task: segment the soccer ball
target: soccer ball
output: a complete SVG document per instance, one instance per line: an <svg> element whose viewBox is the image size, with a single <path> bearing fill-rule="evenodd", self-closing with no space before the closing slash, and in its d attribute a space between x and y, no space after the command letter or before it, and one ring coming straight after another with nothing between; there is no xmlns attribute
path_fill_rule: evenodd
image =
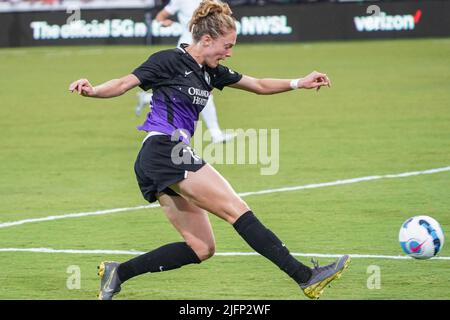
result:
<svg viewBox="0 0 450 320"><path fill-rule="evenodd" d="M444 236L443 231L440 225L436 220L428 216L422 215L420 216L415 216L406 220L401 226L399 234L399 241L402 249L410 257L418 259L428 259L438 255L444 244Z"/></svg>

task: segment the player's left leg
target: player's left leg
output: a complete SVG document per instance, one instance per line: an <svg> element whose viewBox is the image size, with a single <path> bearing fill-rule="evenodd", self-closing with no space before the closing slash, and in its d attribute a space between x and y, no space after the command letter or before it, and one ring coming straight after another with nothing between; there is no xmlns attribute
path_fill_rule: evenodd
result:
<svg viewBox="0 0 450 320"><path fill-rule="evenodd" d="M114 295L120 292L122 283L133 277L149 272L151 273L171 270L176 269L188 264L199 263L213 256L215 248L215 242L210 222L207 213L203 210L195 206L179 195L175 196L167 193L159 193L158 200L168 219L186 241L167 244L147 253L135 257L124 263L112 262L102 262L99 268L99 274L101 277L101 285L99 299L104 300L111 300Z"/></svg>

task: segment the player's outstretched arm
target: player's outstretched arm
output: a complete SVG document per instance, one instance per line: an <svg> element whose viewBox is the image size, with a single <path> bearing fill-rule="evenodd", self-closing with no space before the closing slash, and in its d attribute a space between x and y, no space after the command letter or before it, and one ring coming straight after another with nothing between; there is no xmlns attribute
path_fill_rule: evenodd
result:
<svg viewBox="0 0 450 320"><path fill-rule="evenodd" d="M326 74L315 71L302 78L290 80L291 79L271 79L267 78L263 79L259 79L244 75L240 81L230 86L231 87L248 91L258 94L272 94L284 92L295 89L314 89L319 90L323 86L331 87L331 82Z"/></svg>
<svg viewBox="0 0 450 320"><path fill-rule="evenodd" d="M69 91L76 92L81 95L87 97L106 98L110 98L119 96L125 93L135 87L141 84L138 78L134 74L130 74L126 76L119 79L114 79L106 82L100 85L93 87L87 79L81 79L77 80L70 84Z"/></svg>
<svg viewBox="0 0 450 320"><path fill-rule="evenodd" d="M173 20L170 19L171 15L167 10L163 9L160 11L159 11L155 19L160 23L161 23L162 26L167 27L173 24Z"/></svg>

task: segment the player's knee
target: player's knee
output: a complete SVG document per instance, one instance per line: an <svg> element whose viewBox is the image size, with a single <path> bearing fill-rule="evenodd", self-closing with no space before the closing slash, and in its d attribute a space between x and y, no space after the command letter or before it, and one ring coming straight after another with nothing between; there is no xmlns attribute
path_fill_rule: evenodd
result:
<svg viewBox="0 0 450 320"><path fill-rule="evenodd" d="M241 215L250 210L249 206L241 198L237 197L231 201L227 201L227 202L223 204L222 209L227 221L232 224L238 219Z"/></svg>
<svg viewBox="0 0 450 320"><path fill-rule="evenodd" d="M196 254L198 258L202 261L206 260L213 256L215 253L215 243L213 242L208 243L206 242L198 241L194 241L190 243L188 241L188 243Z"/></svg>
<svg viewBox="0 0 450 320"><path fill-rule="evenodd" d="M215 245L211 245L213 246L207 246L201 250L201 251L199 254L199 259L202 261L206 260L214 256L215 252Z"/></svg>

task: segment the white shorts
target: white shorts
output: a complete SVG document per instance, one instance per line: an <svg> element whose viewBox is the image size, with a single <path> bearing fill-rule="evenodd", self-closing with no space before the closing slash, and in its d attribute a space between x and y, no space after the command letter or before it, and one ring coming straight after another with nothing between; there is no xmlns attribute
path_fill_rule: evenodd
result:
<svg viewBox="0 0 450 320"><path fill-rule="evenodd" d="M178 45L179 47L181 43L185 43L190 44L193 42L192 35L190 32L183 32L178 41Z"/></svg>

